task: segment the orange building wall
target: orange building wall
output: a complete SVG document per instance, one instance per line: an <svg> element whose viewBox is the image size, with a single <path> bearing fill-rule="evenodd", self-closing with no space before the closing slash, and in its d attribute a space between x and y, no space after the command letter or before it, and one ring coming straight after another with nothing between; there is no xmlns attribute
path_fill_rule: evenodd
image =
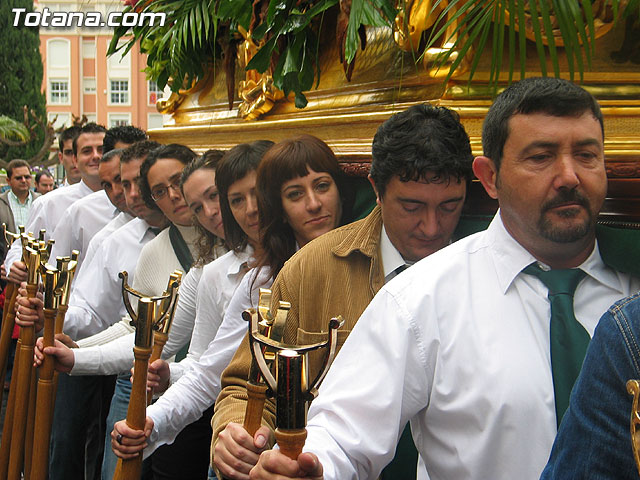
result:
<svg viewBox="0 0 640 480"><path fill-rule="evenodd" d="M139 53L139 49L137 45L131 50L131 63L129 83L129 105L110 105L108 101L108 59L106 54L111 37L106 35L89 36L64 32L60 35L40 34L40 51L42 56L44 69L43 89L46 93L48 89L47 66L47 40L62 38L70 41L70 80L69 91L70 105L49 104L49 98L47 93L47 112L68 112L79 118L84 114L96 115L96 121L109 128L109 113L130 113L130 124L146 130L148 126L148 114L158 114L155 105L148 106L148 88L145 74L141 71L146 65L146 56ZM82 58L82 40L96 40L96 52L95 59ZM83 77L96 77L96 92L89 94L83 92Z"/></svg>

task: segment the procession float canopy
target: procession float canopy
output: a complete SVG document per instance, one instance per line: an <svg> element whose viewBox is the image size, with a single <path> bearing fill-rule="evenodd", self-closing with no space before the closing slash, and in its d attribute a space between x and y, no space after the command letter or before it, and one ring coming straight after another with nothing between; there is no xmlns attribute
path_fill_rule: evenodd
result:
<svg viewBox="0 0 640 480"><path fill-rule="evenodd" d="M511 82L530 76L560 76L581 84L599 99L605 119L605 146L609 191L602 219L640 223L640 0L594 0L569 2L558 0L126 0L127 11L167 13L165 27L154 26L116 29L110 51L124 51L137 41L148 56L147 77L171 88L172 95L159 101L157 107L165 116L164 128L149 131L151 138L162 143L182 143L200 152L210 148L227 149L239 143L262 139L277 141L309 132L330 144L348 175L363 177L368 173L373 135L380 124L392 114L417 103L428 102L457 110L470 137L474 154L481 153L481 124L494 95ZM471 187L475 214L490 214L497 208L477 183Z"/></svg>

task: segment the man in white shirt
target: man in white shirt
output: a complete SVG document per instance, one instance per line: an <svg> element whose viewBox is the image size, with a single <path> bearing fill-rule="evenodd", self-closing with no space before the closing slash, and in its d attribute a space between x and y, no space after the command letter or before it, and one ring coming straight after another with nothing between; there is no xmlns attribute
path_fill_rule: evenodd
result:
<svg viewBox="0 0 640 480"><path fill-rule="evenodd" d="M82 265L90 240L121 211L127 207L120 182L120 156L121 150L113 150L103 155L99 167L102 189L80 199L67 208L62 218L51 236L55 241L51 254L52 259L61 256L69 256L74 249L80 252L78 259L79 265Z"/></svg>
<svg viewBox="0 0 640 480"><path fill-rule="evenodd" d="M611 269L604 263L606 244L596 242L596 219L606 194L602 113L595 99L585 90L563 79L531 78L512 85L497 97L482 126L484 155L474 159L474 172L491 197L498 199L500 210L487 230L461 240L423 260L381 289L359 320L334 363L309 412L308 435L305 452L294 461L274 450L263 453L250 478L302 477L336 479L375 478L393 454L393 448L404 423L410 420L413 437L431 479L538 479L547 460L560 418L556 371L550 346L559 339L552 336L550 291L537 275L539 271L583 270L575 290L571 323L566 313L567 328L579 328L591 335L601 313L613 302L640 288L639 280ZM568 334L560 337L565 351L574 348Z"/></svg>
<svg viewBox="0 0 640 480"><path fill-rule="evenodd" d="M121 184L120 171L120 155L123 149L138 141L146 140L146 132L132 126L120 126L109 129L105 134L103 140L103 155L98 165L98 173L101 189L71 205L64 214L52 236L56 240L51 254L53 258L60 256L68 256L72 250L79 250L80 254L78 261L81 267L90 242L94 235L98 232L117 216L119 212L126 210L126 202Z"/></svg>
<svg viewBox="0 0 640 480"><path fill-rule="evenodd" d="M89 123L82 127L79 134L73 141L74 160L82 178L80 182L65 188L56 190L34 200L26 227L26 231L36 234L42 229L46 229L46 239L51 238L52 234L67 208L77 200L101 188L98 172L98 166L102 153L102 141L107 129L94 123ZM5 259L5 266L9 280L18 283L26 280L26 267L20 260L22 249L20 241L16 241L12 245Z"/></svg>

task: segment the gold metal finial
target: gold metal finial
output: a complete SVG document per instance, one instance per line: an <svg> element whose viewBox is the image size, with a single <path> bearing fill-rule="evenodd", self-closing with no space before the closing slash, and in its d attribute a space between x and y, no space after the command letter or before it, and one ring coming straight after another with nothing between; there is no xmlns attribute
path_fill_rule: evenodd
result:
<svg viewBox="0 0 640 480"><path fill-rule="evenodd" d="M626 383L628 394L633 395L632 410L631 408L630 426L631 440L635 462L640 475L640 411L639 407L640 387L640 381L631 379Z"/></svg>
<svg viewBox="0 0 640 480"><path fill-rule="evenodd" d="M125 307L131 318L131 325L135 327L136 331L135 340L135 346L143 348L150 348L152 344L152 331L155 325L163 325L163 323L170 323L169 316L173 316L178 297L178 290L182 272L176 271L170 275L167 291L159 296L147 296L132 288L128 284L128 272L122 271L119 275L122 280L122 294ZM137 313L130 303L130 294L138 298L138 302Z"/></svg>

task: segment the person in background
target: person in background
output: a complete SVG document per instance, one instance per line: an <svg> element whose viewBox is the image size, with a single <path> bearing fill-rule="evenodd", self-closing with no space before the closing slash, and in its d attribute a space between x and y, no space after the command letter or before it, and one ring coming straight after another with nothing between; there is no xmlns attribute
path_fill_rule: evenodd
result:
<svg viewBox="0 0 640 480"><path fill-rule="evenodd" d="M27 223L33 200L41 195L32 191L31 186L32 179L30 167L26 161L19 159L10 161L6 168L7 176L7 182L10 188L5 192L0 195L0 223L6 224L8 231L17 233L17 227L21 225L25 226ZM1 242L0 256L3 260L6 255L8 247L3 236Z"/></svg>
<svg viewBox="0 0 640 480"><path fill-rule="evenodd" d="M55 183L54 179L52 175L47 169L42 169L36 174L35 178L36 188L35 187L36 192L43 195L51 191L55 188Z"/></svg>

